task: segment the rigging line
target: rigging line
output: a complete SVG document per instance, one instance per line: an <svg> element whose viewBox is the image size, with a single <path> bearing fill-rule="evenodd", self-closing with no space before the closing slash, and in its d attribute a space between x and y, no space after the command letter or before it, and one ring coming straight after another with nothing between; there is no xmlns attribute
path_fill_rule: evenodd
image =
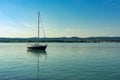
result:
<svg viewBox="0 0 120 80"><path fill-rule="evenodd" d="M39 28L40 30L39 24L40 12L38 12L38 46L39 44L39 35L40 31Z"/></svg>
<svg viewBox="0 0 120 80"><path fill-rule="evenodd" d="M40 17L41 25L43 32L44 38L45 44L46 42L46 38L45 40L46 37L45 32L43 27L43 23L41 17L42 16L38 16ZM40 13L39 12L39 14L40 14Z"/></svg>

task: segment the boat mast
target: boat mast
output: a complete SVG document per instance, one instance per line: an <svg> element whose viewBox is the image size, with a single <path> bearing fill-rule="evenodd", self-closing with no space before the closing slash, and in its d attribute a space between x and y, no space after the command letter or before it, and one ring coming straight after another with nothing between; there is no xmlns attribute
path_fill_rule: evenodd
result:
<svg viewBox="0 0 120 80"><path fill-rule="evenodd" d="M39 44L39 22L40 12L38 12L38 46Z"/></svg>

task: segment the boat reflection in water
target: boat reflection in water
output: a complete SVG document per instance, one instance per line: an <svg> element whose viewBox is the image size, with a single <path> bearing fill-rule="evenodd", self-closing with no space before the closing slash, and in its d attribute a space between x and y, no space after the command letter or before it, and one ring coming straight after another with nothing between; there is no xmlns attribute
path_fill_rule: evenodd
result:
<svg viewBox="0 0 120 80"><path fill-rule="evenodd" d="M29 50L28 49L27 54L34 55L37 61L36 60L37 64L36 62L37 72L37 79L34 80L40 80L40 60L44 61L42 60L43 58L46 59L47 57L47 52L44 50Z"/></svg>
<svg viewBox="0 0 120 80"><path fill-rule="evenodd" d="M42 55L40 56L44 55L43 56L47 55L47 52L44 50L27 50L27 54L28 53L35 55Z"/></svg>

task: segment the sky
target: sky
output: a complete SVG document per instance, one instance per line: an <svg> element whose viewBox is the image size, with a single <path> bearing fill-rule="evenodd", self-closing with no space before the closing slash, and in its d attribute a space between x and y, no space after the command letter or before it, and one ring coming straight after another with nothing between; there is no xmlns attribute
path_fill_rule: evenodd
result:
<svg viewBox="0 0 120 80"><path fill-rule="evenodd" d="M37 21L38 11L40 11L41 16L44 28L46 35L46 37L71 37L75 36L80 37L96 37L105 36L103 37L109 36L111 37L120 36L120 0L0 0L0 37L26 37L36 37L37 35ZM42 31L40 31L41 36L43 36L42 33Z"/></svg>

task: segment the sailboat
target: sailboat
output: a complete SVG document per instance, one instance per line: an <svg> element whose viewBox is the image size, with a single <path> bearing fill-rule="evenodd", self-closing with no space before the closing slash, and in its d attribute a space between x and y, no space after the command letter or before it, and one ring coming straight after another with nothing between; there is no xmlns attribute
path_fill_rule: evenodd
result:
<svg viewBox="0 0 120 80"><path fill-rule="evenodd" d="M37 42L36 43L31 45L27 45L28 50L46 50L47 46L47 44L40 44L39 41L39 37L40 29L39 31L40 28L39 23L40 25L39 21L41 20L41 26L43 30L44 36L44 40L45 38L45 33L43 27L42 21L40 16L40 12L38 12L38 33ZM39 20L39 18L40 18L40 19Z"/></svg>

